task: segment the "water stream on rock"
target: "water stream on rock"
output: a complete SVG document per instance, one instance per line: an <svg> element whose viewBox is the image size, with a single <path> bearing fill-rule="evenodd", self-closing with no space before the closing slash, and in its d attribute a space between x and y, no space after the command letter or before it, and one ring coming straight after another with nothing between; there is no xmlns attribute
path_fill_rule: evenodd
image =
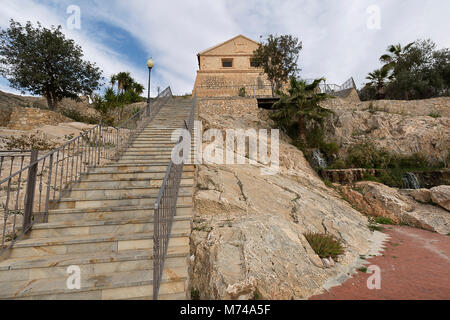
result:
<svg viewBox="0 0 450 320"><path fill-rule="evenodd" d="M312 159L313 165L317 167L322 169L327 168L328 165L321 151L319 150L314 150L312 153Z"/></svg>
<svg viewBox="0 0 450 320"><path fill-rule="evenodd" d="M420 189L420 184L418 179L414 173L408 172L404 174L402 179L403 183L403 188L406 189Z"/></svg>

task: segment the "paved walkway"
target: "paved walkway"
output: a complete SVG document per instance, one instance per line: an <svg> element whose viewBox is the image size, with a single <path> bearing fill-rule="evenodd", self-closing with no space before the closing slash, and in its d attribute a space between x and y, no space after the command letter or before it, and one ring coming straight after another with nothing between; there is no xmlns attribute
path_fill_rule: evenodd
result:
<svg viewBox="0 0 450 320"><path fill-rule="evenodd" d="M312 300L413 300L421 299L432 300L450 300L450 236L442 235L408 227L396 226L386 228L386 233L391 237L386 244L386 249L383 256L368 259L369 265L377 265L381 270L381 290L368 290L367 285L367 280L371 275L360 271L352 278L339 287L331 288L329 292L312 298Z"/></svg>

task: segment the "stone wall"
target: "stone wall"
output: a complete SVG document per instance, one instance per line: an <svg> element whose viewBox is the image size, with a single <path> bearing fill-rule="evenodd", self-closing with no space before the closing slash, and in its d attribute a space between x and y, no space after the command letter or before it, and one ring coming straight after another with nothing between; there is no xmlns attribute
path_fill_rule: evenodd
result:
<svg viewBox="0 0 450 320"><path fill-rule="evenodd" d="M196 90L198 97L238 97L240 88L245 88L246 92L246 96L267 96L271 95L271 87L265 76L260 74L259 72L246 71L238 72L240 71L229 72L225 71L221 72L205 72L199 71L196 80L194 91Z"/></svg>
<svg viewBox="0 0 450 320"><path fill-rule="evenodd" d="M2 123L2 125L9 129L16 130L21 130L26 131L31 130L42 127L46 125L57 125L60 123L71 122L72 120L58 113L53 112L48 110L44 110L36 108L29 108L18 107L14 108L11 108L11 112L9 113L8 122Z"/></svg>
<svg viewBox="0 0 450 320"><path fill-rule="evenodd" d="M257 114L258 108L257 100L252 98L204 98L198 100L198 104L199 114L211 114L224 115L228 114L230 115Z"/></svg>

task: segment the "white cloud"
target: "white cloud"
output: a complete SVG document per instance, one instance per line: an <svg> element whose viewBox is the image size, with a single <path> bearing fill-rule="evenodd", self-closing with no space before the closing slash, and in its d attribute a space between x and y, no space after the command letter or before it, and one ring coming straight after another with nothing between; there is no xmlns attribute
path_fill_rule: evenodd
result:
<svg viewBox="0 0 450 320"><path fill-rule="evenodd" d="M29 21L35 22L39 21L43 26L48 27L55 25L63 25L63 31L69 38L74 39L76 43L81 45L84 53L87 60L94 62L103 70L106 77L109 77L111 74L126 70L132 72L133 76L141 82L145 84L146 72L145 68L139 69L134 66L133 62L129 61L119 52L112 51L108 46L98 41L100 37L95 37L95 30L68 30L65 26L67 16L63 10L58 12L50 7L37 3L31 0L15 0L13 1L8 1L7 5L3 4L0 14L0 27L4 28L8 26L10 18L22 23Z"/></svg>
<svg viewBox="0 0 450 320"><path fill-rule="evenodd" d="M431 38L441 47L450 47L450 39L448 35L447 16L450 11L450 0L340 0L318 0L314 1L298 0L271 1L265 0L190 0L171 0L161 1L133 0L89 1L80 1L84 15L113 24L129 32L156 61L155 74L155 87L170 84L176 93L184 93L192 90L198 66L196 55L200 51L241 33L258 41L259 36L271 33L297 35L303 42L304 47L300 59L303 77L308 78L325 76L329 82L341 83L352 75L359 86L364 82L366 74L379 66L378 58L389 44L410 42L418 38ZM96 34L96 30L84 30L80 32L68 32L83 48L88 59L96 61L107 74L129 69L140 82L146 83L146 69L140 67L141 62L129 61L120 53L112 51L105 41L105 35ZM24 21L31 18L50 24L64 23L65 16L56 14L49 5L40 4L31 0L3 0L0 16L0 25L4 26L9 17ZM381 10L381 30L371 30L366 27L368 17L366 10L371 5L378 5Z"/></svg>

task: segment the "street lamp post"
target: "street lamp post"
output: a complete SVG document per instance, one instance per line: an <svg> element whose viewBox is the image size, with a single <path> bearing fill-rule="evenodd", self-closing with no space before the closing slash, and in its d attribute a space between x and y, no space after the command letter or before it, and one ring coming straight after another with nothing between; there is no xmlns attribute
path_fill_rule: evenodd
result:
<svg viewBox="0 0 450 320"><path fill-rule="evenodd" d="M154 62L152 58L150 58L147 62L147 66L149 70L149 74L148 89L147 109L147 116L150 116L150 105L151 87L151 73L152 69L154 66Z"/></svg>

